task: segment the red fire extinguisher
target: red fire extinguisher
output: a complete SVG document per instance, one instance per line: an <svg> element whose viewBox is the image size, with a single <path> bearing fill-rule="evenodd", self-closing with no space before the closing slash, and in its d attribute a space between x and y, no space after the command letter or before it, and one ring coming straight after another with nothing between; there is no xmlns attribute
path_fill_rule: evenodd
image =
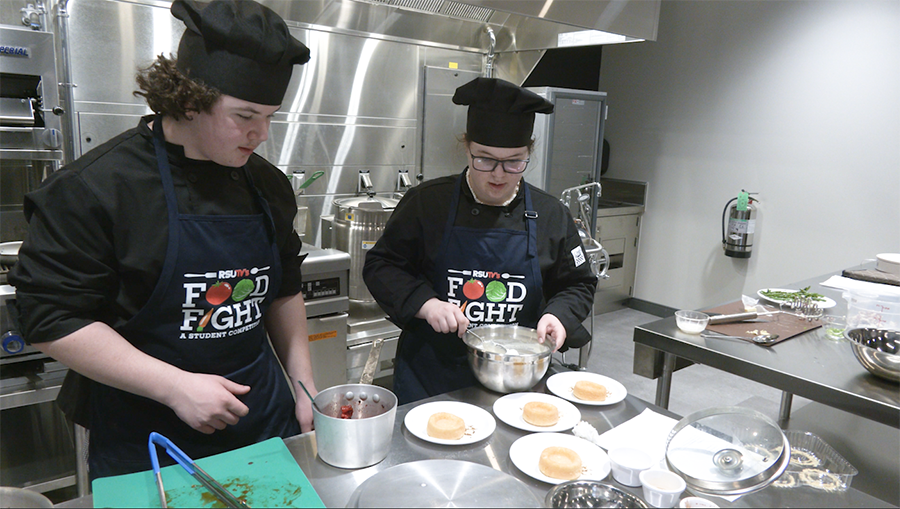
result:
<svg viewBox="0 0 900 509"><path fill-rule="evenodd" d="M722 241L726 256L738 258L750 258L752 250L753 236L755 232L756 208L752 204L760 202L749 195L758 193L749 193L742 189L740 194L726 203L722 218ZM726 225L725 219L727 213L728 220Z"/></svg>

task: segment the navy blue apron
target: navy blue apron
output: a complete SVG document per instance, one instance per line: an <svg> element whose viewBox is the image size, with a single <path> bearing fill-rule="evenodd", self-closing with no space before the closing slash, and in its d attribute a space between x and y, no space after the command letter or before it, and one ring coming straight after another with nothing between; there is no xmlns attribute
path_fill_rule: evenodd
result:
<svg viewBox="0 0 900 509"><path fill-rule="evenodd" d="M243 171L263 213L248 215L191 215L179 213L163 135L161 117L154 120L154 145L168 209L168 246L160 278L146 305L117 331L138 349L156 358L190 372L221 375L237 383L251 386L250 392L238 398L249 407L249 413L236 424L208 435L195 430L181 420L171 408L151 400L95 382L91 395L91 434L89 446L90 478L151 469L147 444L149 432L156 431L169 438L192 458L199 458L248 445L276 436L287 437L301 432L294 411L294 399L266 335L263 319L265 311L276 297L281 284L281 265L269 206L253 185L249 172ZM160 454L160 462L169 457Z"/></svg>
<svg viewBox="0 0 900 509"><path fill-rule="evenodd" d="M460 175L456 182L439 255L435 261L435 274L431 282L440 299L459 306L470 321L469 327L492 324L515 324L533 328L537 325L542 305L542 281L537 249L537 213L533 211L529 188L524 181L525 230L471 228L454 225L464 176ZM435 332L424 320L415 320L402 337L394 378L394 391L401 404L477 384L466 357L466 346L456 333L443 334Z"/></svg>

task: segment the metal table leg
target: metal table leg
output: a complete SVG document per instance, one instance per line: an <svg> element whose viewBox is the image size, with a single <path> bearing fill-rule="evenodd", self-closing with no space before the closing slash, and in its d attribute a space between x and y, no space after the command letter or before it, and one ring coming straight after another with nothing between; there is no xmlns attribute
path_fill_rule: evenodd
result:
<svg viewBox="0 0 900 509"><path fill-rule="evenodd" d="M87 429L75 423L74 428L75 449L76 457L76 485L78 496L82 497L90 494L89 475L87 462L88 434Z"/></svg>
<svg viewBox="0 0 900 509"><path fill-rule="evenodd" d="M590 322L591 340L584 346L579 349L578 369L582 371L586 370L588 362L592 348L594 339L594 314L592 313L590 317Z"/></svg>
<svg viewBox="0 0 900 509"><path fill-rule="evenodd" d="M779 413L779 424L782 428L786 427L790 418L793 394L787 391L783 391L781 401Z"/></svg>
<svg viewBox="0 0 900 509"><path fill-rule="evenodd" d="M657 387L655 404L660 407L667 409L668 408L672 376L675 366L676 356L670 353L666 352L663 355L663 371L657 383Z"/></svg>

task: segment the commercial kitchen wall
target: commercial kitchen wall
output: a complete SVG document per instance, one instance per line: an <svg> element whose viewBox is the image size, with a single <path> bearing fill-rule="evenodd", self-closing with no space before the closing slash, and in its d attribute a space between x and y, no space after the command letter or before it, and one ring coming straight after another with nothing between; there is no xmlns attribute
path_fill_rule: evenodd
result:
<svg viewBox="0 0 900 509"><path fill-rule="evenodd" d="M900 4L893 0L671 1L662 2L658 41L604 47L599 89L608 92L610 108L605 136L612 146L608 177L649 181L649 195L641 235L635 292L637 298L677 308L697 308L731 300L765 287L778 286L853 266L882 252L900 252ZM752 256L748 260L725 257L721 244L722 208L743 189L761 194Z"/></svg>

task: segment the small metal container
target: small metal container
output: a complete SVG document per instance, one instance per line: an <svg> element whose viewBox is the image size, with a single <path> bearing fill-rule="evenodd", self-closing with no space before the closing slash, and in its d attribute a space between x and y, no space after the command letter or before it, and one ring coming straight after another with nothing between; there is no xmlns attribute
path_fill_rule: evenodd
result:
<svg viewBox="0 0 900 509"><path fill-rule="evenodd" d="M843 331L845 338L849 340L854 354L858 361L871 373L879 377L896 382L900 382L900 331L872 328L854 328Z"/></svg>
<svg viewBox="0 0 900 509"><path fill-rule="evenodd" d="M470 366L479 382L489 389L501 393L509 393L528 390L538 383L549 368L552 349L550 341L539 343L535 329L511 325L490 325L473 328L467 331L463 339L468 348L467 356Z"/></svg>
<svg viewBox="0 0 900 509"><path fill-rule="evenodd" d="M313 407L316 444L319 457L325 462L339 468L355 469L370 466L380 462L387 456L391 443L397 407L397 398L392 392L379 386L362 384L346 384L325 389L316 395L315 402L322 412ZM342 412L341 407L349 406L352 411L352 417L345 419L339 418Z"/></svg>
<svg viewBox="0 0 900 509"><path fill-rule="evenodd" d="M608 483L593 481L576 481L562 482L550 490L545 499L545 506L553 508L647 508L650 507L641 499Z"/></svg>

